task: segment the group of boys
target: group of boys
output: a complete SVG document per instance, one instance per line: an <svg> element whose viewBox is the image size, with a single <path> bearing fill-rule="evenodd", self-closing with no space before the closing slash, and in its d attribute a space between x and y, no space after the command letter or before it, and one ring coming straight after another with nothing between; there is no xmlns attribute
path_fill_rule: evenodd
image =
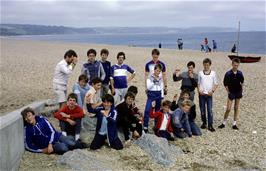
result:
<svg viewBox="0 0 266 171"><path fill-rule="evenodd" d="M118 137L117 129L121 129L124 135L125 143L130 142L130 135L135 139L139 138L143 133L149 133L149 118L154 118L154 125L153 130L157 136L170 140L174 140L174 137L182 138L202 135L201 131L195 122L196 114L196 106L194 102L195 90L198 89L199 101L202 123L201 128L214 132L213 124L212 101L212 97L218 86L218 83L215 71L210 70L211 60L207 58L203 60L203 65L204 69L198 74L194 73L195 63L191 60L187 65L189 71L181 73L177 68L173 75L173 81L182 81L180 98L176 94L172 102L168 100L162 100L167 93L166 65L158 59L160 54L158 49L152 50L152 60L147 63L145 67L145 81L147 100L144 115L136 106L135 99L138 92L137 87L133 86L128 87L128 82L132 80L135 75L135 71L130 67L124 63L125 57L125 53L120 51L117 55L117 64L113 65L107 60L109 53L107 49L101 49L101 61L96 60L96 52L93 48L87 51L88 61L82 67L81 74L73 87L73 93L70 93L66 100L68 79L74 68L77 62L77 54L72 49L66 52L63 59L56 65L53 83L53 88L60 106L59 110L53 116L58 119L61 133L55 130L48 120L41 116L35 116L34 110L27 108L22 111L25 127L25 145L27 149L33 152L54 153L62 154L69 150L83 147L80 138L80 133L82 125L82 118L86 115L97 118L96 130L94 138L90 145L90 149L95 150L100 148L107 142L110 147L118 150L123 149L123 145L121 141ZM242 96L244 78L242 72L238 70L239 60L235 59L231 61L233 68L225 74L224 81L224 85L228 93L227 109L224 116L224 121L218 128L224 128L232 105L233 100L235 100L235 111L233 129L238 129L236 123L239 113L239 102ZM206 104L208 116L206 119Z"/></svg>

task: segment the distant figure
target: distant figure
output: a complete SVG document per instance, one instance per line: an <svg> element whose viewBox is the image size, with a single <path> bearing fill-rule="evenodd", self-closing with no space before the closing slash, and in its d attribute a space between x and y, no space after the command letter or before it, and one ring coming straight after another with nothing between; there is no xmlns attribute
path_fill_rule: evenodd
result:
<svg viewBox="0 0 266 171"><path fill-rule="evenodd" d="M178 49L181 50L183 49L183 43L181 38L178 38L177 42L178 46Z"/></svg>
<svg viewBox="0 0 266 171"><path fill-rule="evenodd" d="M162 46L161 42L160 44L159 42L159 48L163 47Z"/></svg>
<svg viewBox="0 0 266 171"><path fill-rule="evenodd" d="M201 52L204 51L204 46L205 45L201 44Z"/></svg>
<svg viewBox="0 0 266 171"><path fill-rule="evenodd" d="M206 37L204 40L204 47L206 54L208 51L209 53L211 48L209 48L208 41L208 39Z"/></svg>
<svg viewBox="0 0 266 171"><path fill-rule="evenodd" d="M213 52L217 52L217 42L214 40L212 40L213 46Z"/></svg>
<svg viewBox="0 0 266 171"><path fill-rule="evenodd" d="M236 44L234 44L231 50L231 53L236 53Z"/></svg>

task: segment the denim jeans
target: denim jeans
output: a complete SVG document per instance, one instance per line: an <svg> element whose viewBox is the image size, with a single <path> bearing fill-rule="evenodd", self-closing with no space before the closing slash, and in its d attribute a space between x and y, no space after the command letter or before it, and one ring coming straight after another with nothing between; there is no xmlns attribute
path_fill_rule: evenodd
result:
<svg viewBox="0 0 266 171"><path fill-rule="evenodd" d="M207 124L206 113L206 105L207 105L208 121L208 126L212 126L213 122L212 104L212 96L204 95L200 95L199 98L199 102L201 114L201 117L203 124L207 125L205 124Z"/></svg>
<svg viewBox="0 0 266 171"><path fill-rule="evenodd" d="M161 103L161 91L148 91L147 96L148 94L148 98L146 104L144 115L144 127L148 128L150 113L150 111L152 107L152 103L154 100L156 104L155 105L155 111L158 111L160 109Z"/></svg>
<svg viewBox="0 0 266 171"><path fill-rule="evenodd" d="M202 135L200 128L198 127L194 121L189 121L189 124L191 129L192 135L198 136Z"/></svg>
<svg viewBox="0 0 266 171"><path fill-rule="evenodd" d="M67 133L67 135L70 135L75 136L76 134L80 134L81 130L81 119L75 119L74 121L77 123L73 126L68 123L69 122L63 121L59 121L59 126L60 124L61 131L63 131Z"/></svg>
<svg viewBox="0 0 266 171"><path fill-rule="evenodd" d="M64 154L66 152L75 148L76 143L73 137L61 135L58 141L53 144L54 153L59 154Z"/></svg>

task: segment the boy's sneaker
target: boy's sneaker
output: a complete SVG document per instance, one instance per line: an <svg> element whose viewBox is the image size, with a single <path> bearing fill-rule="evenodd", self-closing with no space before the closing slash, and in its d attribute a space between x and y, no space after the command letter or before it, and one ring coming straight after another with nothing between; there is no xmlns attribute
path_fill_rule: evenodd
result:
<svg viewBox="0 0 266 171"><path fill-rule="evenodd" d="M209 131L214 132L215 132L215 128L214 130L213 126L209 126L208 129Z"/></svg>
<svg viewBox="0 0 266 171"><path fill-rule="evenodd" d="M235 124L234 126L233 124L232 129L236 130L240 130L239 129Z"/></svg>
<svg viewBox="0 0 266 171"><path fill-rule="evenodd" d="M225 128L225 126L223 123L219 126L217 127L221 129Z"/></svg>
<svg viewBox="0 0 266 171"><path fill-rule="evenodd" d="M143 129L145 133L148 133L148 128L145 128Z"/></svg>
<svg viewBox="0 0 266 171"><path fill-rule="evenodd" d="M207 128L206 124L203 123L201 126L201 129L206 129Z"/></svg>

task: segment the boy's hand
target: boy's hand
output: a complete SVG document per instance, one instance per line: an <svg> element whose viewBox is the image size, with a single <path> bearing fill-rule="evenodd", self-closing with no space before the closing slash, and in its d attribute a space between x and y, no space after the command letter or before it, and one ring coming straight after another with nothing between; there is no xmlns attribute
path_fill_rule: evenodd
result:
<svg viewBox="0 0 266 171"><path fill-rule="evenodd" d="M200 90L198 91L199 95L206 95L203 93L204 92Z"/></svg>
<svg viewBox="0 0 266 171"><path fill-rule="evenodd" d="M214 95L213 94L213 91L209 91L208 94L210 96Z"/></svg>
<svg viewBox="0 0 266 171"><path fill-rule="evenodd" d="M133 133L133 138L136 139L140 137L139 133L135 130Z"/></svg>
<svg viewBox="0 0 266 171"><path fill-rule="evenodd" d="M70 115L65 114L67 113L62 112L60 113L62 117L66 118L70 118Z"/></svg>
<svg viewBox="0 0 266 171"><path fill-rule="evenodd" d="M52 144L49 144L47 150L48 154L52 153L54 151L53 148Z"/></svg>
<svg viewBox="0 0 266 171"><path fill-rule="evenodd" d="M114 97L115 93L115 89L113 87L111 90L111 93Z"/></svg>
<svg viewBox="0 0 266 171"><path fill-rule="evenodd" d="M103 116L108 117L108 111L104 110L99 111L101 112Z"/></svg>
<svg viewBox="0 0 266 171"><path fill-rule="evenodd" d="M191 71L189 71L188 74L190 78L194 78L193 72Z"/></svg>
<svg viewBox="0 0 266 171"><path fill-rule="evenodd" d="M50 154L48 152L48 147L43 149L42 148L42 153L46 154Z"/></svg>
<svg viewBox="0 0 266 171"><path fill-rule="evenodd" d="M77 64L78 60L77 56L76 58L75 56L72 63L75 65Z"/></svg>
<svg viewBox="0 0 266 171"><path fill-rule="evenodd" d="M180 69L176 69L174 73L175 73L177 76L180 71Z"/></svg>
<svg viewBox="0 0 266 171"><path fill-rule="evenodd" d="M179 131L184 132L184 129L182 128L179 129L181 130Z"/></svg>
<svg viewBox="0 0 266 171"><path fill-rule="evenodd" d="M76 123L74 120L68 119L67 118L67 122L71 125L74 126Z"/></svg>
<svg viewBox="0 0 266 171"><path fill-rule="evenodd" d="M153 101L152 104L152 108L155 108L155 101Z"/></svg>
<svg viewBox="0 0 266 171"><path fill-rule="evenodd" d="M89 104L91 100L92 96L92 94L88 94L85 98L87 104Z"/></svg>
<svg viewBox="0 0 266 171"><path fill-rule="evenodd" d="M173 98L173 102L174 100L176 103L178 96L176 93Z"/></svg>

